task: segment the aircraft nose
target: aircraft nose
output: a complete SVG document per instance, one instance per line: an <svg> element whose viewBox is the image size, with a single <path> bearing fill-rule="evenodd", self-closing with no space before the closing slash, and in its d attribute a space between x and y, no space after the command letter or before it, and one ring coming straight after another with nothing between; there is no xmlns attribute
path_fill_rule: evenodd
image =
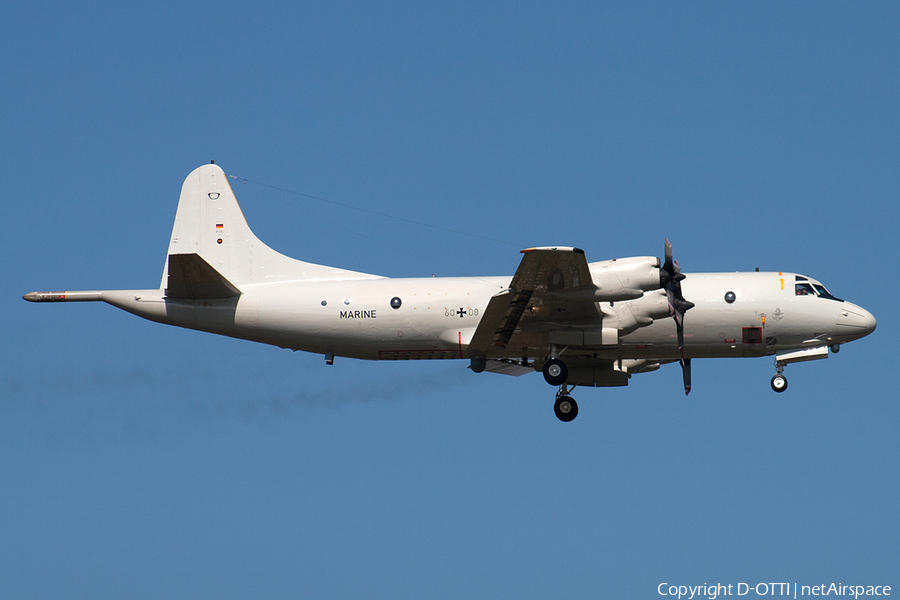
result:
<svg viewBox="0 0 900 600"><path fill-rule="evenodd" d="M876 319L874 315L864 309L861 309L863 316L863 322L862 326L864 331L866 336L871 333L876 329L877 323Z"/></svg>
<svg viewBox="0 0 900 600"><path fill-rule="evenodd" d="M840 334L856 339L863 337L871 333L875 330L877 323L875 317L869 312L861 307L845 301L838 312L837 324Z"/></svg>

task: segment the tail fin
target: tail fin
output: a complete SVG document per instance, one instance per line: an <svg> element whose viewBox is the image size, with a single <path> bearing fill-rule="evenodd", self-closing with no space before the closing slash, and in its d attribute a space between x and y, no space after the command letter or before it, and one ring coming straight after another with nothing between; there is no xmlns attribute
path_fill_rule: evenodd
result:
<svg viewBox="0 0 900 600"><path fill-rule="evenodd" d="M163 289L168 288L170 268L176 274L176 265L185 262L181 259L171 260L171 255L197 255L216 272L238 289L250 284L287 281L373 279L377 276L308 263L293 259L274 251L259 240L249 228L225 174L219 166L211 164L199 167L189 174L183 185L177 210L161 285ZM191 264L197 263L194 259L188 259Z"/></svg>

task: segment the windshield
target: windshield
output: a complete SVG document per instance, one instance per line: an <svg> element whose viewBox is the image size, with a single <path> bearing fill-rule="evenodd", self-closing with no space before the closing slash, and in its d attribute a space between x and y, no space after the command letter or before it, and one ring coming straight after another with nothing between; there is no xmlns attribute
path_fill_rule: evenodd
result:
<svg viewBox="0 0 900 600"><path fill-rule="evenodd" d="M795 295L800 296L816 296L822 298L843 302L844 301L834 296L821 284L814 282L808 282L809 280L804 277L797 276L795 286Z"/></svg>
<svg viewBox="0 0 900 600"><path fill-rule="evenodd" d="M819 297L835 300L840 300L831 294L820 284L814 284L815 289Z"/></svg>

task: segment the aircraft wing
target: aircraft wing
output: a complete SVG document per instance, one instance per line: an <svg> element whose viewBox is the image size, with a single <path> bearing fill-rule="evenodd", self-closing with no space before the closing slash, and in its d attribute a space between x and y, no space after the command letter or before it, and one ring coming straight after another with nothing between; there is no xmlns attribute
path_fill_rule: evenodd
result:
<svg viewBox="0 0 900 600"><path fill-rule="evenodd" d="M534 366L530 364L526 366L518 361L507 359L487 359L486 364L485 371L495 373L513 376L517 377L525 374L529 374L535 372Z"/></svg>
<svg viewBox="0 0 900 600"><path fill-rule="evenodd" d="M521 330L521 324L530 322L538 329L550 329L556 325L564 327L596 319L599 313L595 303L595 286L583 251L577 248L553 247L523 249L523 258L508 288L492 297L470 343L470 347L477 352L486 352L491 349L506 348L517 329Z"/></svg>

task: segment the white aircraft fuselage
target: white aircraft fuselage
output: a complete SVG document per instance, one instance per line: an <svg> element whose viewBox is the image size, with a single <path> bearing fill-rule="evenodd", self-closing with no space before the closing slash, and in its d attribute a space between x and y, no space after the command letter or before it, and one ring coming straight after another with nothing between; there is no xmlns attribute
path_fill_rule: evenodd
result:
<svg viewBox="0 0 900 600"><path fill-rule="evenodd" d="M864 308L832 297L818 281L790 272L681 273L667 248L666 265L652 256L587 263L581 250L570 248L527 249L516 276L432 278L388 278L306 263L280 255L258 240L248 228L224 173L216 165L204 165L189 175L182 190L162 282L156 289L79 292L34 292L24 297L32 301L102 301L149 320L324 355L329 363L336 357L376 360L469 359L473 370L516 374L543 369L547 381L561 387L557 400L557 416L570 421L578 407L567 394L573 386L625 385L633 373L654 370L664 363L682 361L687 392L690 388L690 358L776 356L779 378L785 364L823 358L843 344L872 333L877 322ZM562 382L552 366L562 363Z"/></svg>
<svg viewBox="0 0 900 600"><path fill-rule="evenodd" d="M239 297L230 299L167 301L162 289L87 292L102 301L152 321L319 354L370 360L449 358L471 358L468 345L492 296L510 285L511 276L468 278L388 278L353 281L293 282L248 286ZM686 358L756 357L813 345L846 343L869 334L875 325L869 312L851 303L808 295L794 295L795 273L740 272L732 273L689 273L682 284L685 296L695 303L685 335ZM617 347L595 349L602 357L611 359L654 358L680 360L673 320L663 318L619 338ZM744 328L760 328L762 342L744 341ZM487 358L520 358L505 349L494 349ZM735 293L735 302L727 303L724 298L729 291ZM402 305L394 310L389 301L400 297ZM643 298L622 302L641 303Z"/></svg>

